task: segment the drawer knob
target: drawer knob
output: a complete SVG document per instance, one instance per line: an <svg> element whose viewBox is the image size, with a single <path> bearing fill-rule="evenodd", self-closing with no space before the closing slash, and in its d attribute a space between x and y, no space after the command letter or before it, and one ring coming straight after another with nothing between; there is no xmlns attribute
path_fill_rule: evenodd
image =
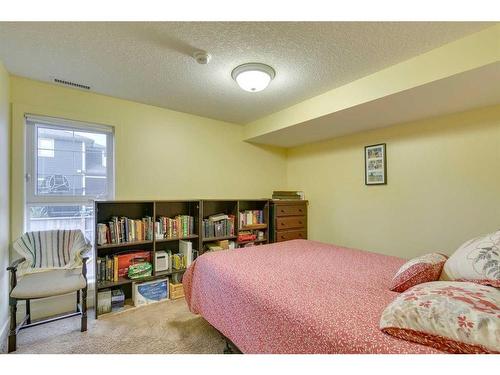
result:
<svg viewBox="0 0 500 375"><path fill-rule="evenodd" d="M302 237L302 233L298 233L300 234L297 236Z"/></svg>
<svg viewBox="0 0 500 375"><path fill-rule="evenodd" d="M302 221L299 221L298 224L302 225Z"/></svg>
<svg viewBox="0 0 500 375"><path fill-rule="evenodd" d="M282 213L286 212L282 209L281 208L281 213Z"/></svg>
<svg viewBox="0 0 500 375"><path fill-rule="evenodd" d="M281 223L282 226L286 224L282 222Z"/></svg>
<svg viewBox="0 0 500 375"><path fill-rule="evenodd" d="M282 234L281 239L285 239L285 235L284 237Z"/></svg>

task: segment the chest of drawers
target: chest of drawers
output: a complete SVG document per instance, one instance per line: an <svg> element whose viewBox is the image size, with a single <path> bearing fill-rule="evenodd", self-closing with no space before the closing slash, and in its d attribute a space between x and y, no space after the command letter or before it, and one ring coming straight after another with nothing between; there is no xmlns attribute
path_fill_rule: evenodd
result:
<svg viewBox="0 0 500 375"><path fill-rule="evenodd" d="M271 230L271 242L279 242L297 239L307 239L307 201L303 200L272 200L270 205L271 211L271 218L270 222Z"/></svg>

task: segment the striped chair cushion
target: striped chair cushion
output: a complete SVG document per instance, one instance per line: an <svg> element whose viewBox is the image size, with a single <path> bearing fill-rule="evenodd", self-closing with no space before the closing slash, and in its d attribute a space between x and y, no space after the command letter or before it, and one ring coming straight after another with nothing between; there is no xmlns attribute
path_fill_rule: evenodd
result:
<svg viewBox="0 0 500 375"><path fill-rule="evenodd" d="M25 273L29 273L58 268L74 268L82 265L81 254L89 249L90 245L80 230L54 230L50 231L38 231L26 233L13 243L13 247L21 256L25 257L27 261L20 266L19 271L20 275Z"/></svg>

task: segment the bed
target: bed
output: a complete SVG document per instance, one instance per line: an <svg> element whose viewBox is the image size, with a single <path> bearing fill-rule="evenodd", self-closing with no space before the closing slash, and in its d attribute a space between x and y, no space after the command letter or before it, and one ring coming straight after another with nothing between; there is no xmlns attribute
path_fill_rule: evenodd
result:
<svg viewBox="0 0 500 375"><path fill-rule="evenodd" d="M441 353L435 349L389 336L378 330L381 313L397 294L388 289L391 279L403 263L404 259L307 240L295 240L234 250L207 253L197 258L183 276L184 291L189 308L193 313L199 314L218 330L244 353Z"/></svg>

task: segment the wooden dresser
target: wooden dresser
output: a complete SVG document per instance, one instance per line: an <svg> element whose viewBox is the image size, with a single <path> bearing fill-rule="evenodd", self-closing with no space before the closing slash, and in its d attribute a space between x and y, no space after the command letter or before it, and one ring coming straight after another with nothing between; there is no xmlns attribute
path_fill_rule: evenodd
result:
<svg viewBox="0 0 500 375"><path fill-rule="evenodd" d="M271 200L270 209L270 236L271 242L279 242L297 239L307 239L307 207L308 201L304 200Z"/></svg>

